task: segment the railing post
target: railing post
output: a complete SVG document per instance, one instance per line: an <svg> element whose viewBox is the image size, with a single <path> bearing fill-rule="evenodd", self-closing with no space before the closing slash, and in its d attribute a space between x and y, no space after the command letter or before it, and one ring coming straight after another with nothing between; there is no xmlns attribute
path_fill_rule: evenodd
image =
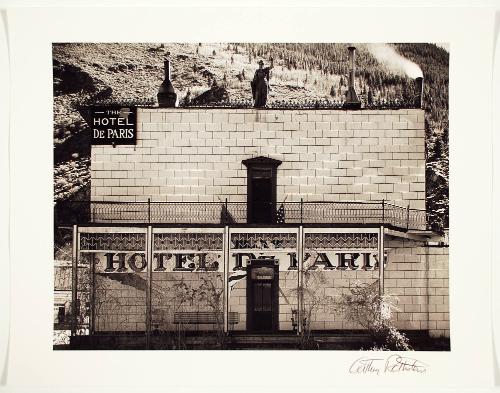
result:
<svg viewBox="0 0 500 393"><path fill-rule="evenodd" d="M300 223L303 224L303 198L301 198L300 205Z"/></svg>
<svg viewBox="0 0 500 393"><path fill-rule="evenodd" d="M385 201L383 198L382 203L382 223L385 223Z"/></svg>
<svg viewBox="0 0 500 393"><path fill-rule="evenodd" d="M229 313L229 293L230 289L228 281L229 277L229 259L230 237L230 233L229 226L225 226L223 234L223 278L224 282L223 287L223 331L226 336L229 332L229 323L228 319Z"/></svg>
<svg viewBox="0 0 500 393"><path fill-rule="evenodd" d="M90 256L90 294L89 298L90 302L89 328L89 334L91 337L94 333L95 327L95 269L95 254L91 253Z"/></svg>
<svg viewBox="0 0 500 393"><path fill-rule="evenodd" d="M72 307L71 336L75 336L77 332L78 324L78 312L77 308L78 298L77 292L78 282L78 265L79 243L78 225L73 225L72 253Z"/></svg>
<svg viewBox="0 0 500 393"><path fill-rule="evenodd" d="M407 218L406 227L407 231L409 228L409 221L410 211L410 207L408 203L407 210L407 215L406 219Z"/></svg>
<svg viewBox="0 0 500 393"><path fill-rule="evenodd" d="M153 238L152 227L148 225L146 233L146 260L147 264L146 283L146 349L150 349L151 345L151 333L152 311L152 270L153 248Z"/></svg>
<svg viewBox="0 0 500 393"><path fill-rule="evenodd" d="M298 263L297 270L297 284L298 288L297 297L297 333L299 336L302 332L303 324L302 317L303 319L303 303L304 299L303 294L303 276L304 242L304 229L302 225L298 229L297 237L298 235L297 250L297 259Z"/></svg>
<svg viewBox="0 0 500 393"><path fill-rule="evenodd" d="M151 198L148 198L148 224L152 223L151 222Z"/></svg>
<svg viewBox="0 0 500 393"><path fill-rule="evenodd" d="M384 269L385 249L384 240L385 228L382 224L379 228L378 250L379 268L379 295L382 296L384 295Z"/></svg>
<svg viewBox="0 0 500 393"><path fill-rule="evenodd" d="M224 223L228 223L229 219L228 208L228 199L226 196L225 201L225 211L223 216L224 218Z"/></svg>

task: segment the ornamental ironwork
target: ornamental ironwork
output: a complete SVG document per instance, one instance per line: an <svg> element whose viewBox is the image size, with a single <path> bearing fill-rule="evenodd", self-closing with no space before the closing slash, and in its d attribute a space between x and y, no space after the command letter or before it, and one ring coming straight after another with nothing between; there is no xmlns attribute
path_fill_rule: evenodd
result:
<svg viewBox="0 0 500 393"><path fill-rule="evenodd" d="M285 110L308 109L322 109L339 110L345 108L345 100L323 99L305 99L303 100L269 100L263 109L280 109ZM363 98L359 109L409 109L420 108L420 101L413 99L407 99L400 97L401 98L373 100L369 103ZM253 108L253 101L249 99L229 99L202 103L198 103L191 101L186 101L182 100L179 104L180 107L187 108L216 108L239 109L246 109Z"/></svg>
<svg viewBox="0 0 500 393"><path fill-rule="evenodd" d="M297 248L297 235L294 233L233 233L231 236L231 249L280 249Z"/></svg>
<svg viewBox="0 0 500 393"><path fill-rule="evenodd" d="M307 250L330 249L377 249L378 245L378 235L373 233L306 233L304 241L306 251Z"/></svg>
<svg viewBox="0 0 500 393"><path fill-rule="evenodd" d="M291 100L282 100L272 99L268 101L263 109L280 109L285 110L308 109L324 109L339 110L344 109L345 103L345 99L313 99ZM369 102L364 96L361 96L361 109L421 109L421 104L419 98L408 98L402 97L387 99L374 99ZM235 98L201 103L191 100L180 100L179 107L188 109L201 108L250 109L254 106L253 100L247 98L237 99ZM92 106L133 106L151 108L158 108L158 102L153 98L148 98L140 100L114 99L98 99L92 98L82 103L79 107L80 111L84 110Z"/></svg>
<svg viewBox="0 0 500 393"><path fill-rule="evenodd" d="M144 251L146 245L145 238L145 234L137 233L81 233L80 238L80 250L109 250L132 251Z"/></svg>
<svg viewBox="0 0 500 393"><path fill-rule="evenodd" d="M164 250L168 251L173 250L205 250L218 251L223 249L223 237L221 233L161 233L159 234L154 234L154 238L153 242L155 251L160 251Z"/></svg>
<svg viewBox="0 0 500 393"><path fill-rule="evenodd" d="M82 224L90 222L99 223L150 223L194 225L198 224L231 225L247 223L248 207L246 202L123 202L101 201L68 201L61 205L61 211L65 211L65 216L71 218L70 222L62 221L66 224L73 223ZM310 201L304 202L282 202L270 207L276 218L271 224L340 224L373 225L383 224L406 230L426 230L427 215L425 210L413 209L396 205L383 201L346 201L340 202Z"/></svg>

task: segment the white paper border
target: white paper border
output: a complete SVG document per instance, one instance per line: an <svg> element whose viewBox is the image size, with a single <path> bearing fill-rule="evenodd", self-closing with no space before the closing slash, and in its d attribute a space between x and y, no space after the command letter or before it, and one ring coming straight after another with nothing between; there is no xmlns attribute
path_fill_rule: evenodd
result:
<svg viewBox="0 0 500 393"><path fill-rule="evenodd" d="M368 388L386 384L392 386L492 386L492 370L489 268L491 236L487 228L491 228L491 54L493 43L493 19L491 10L483 8L429 8L356 9L311 7L280 9L216 9L184 8L162 9L107 8L95 9L13 9L8 12L12 60L12 227L12 296L11 333L8 382L14 385L116 385L134 387L156 385L204 387L208 385L239 386L243 383L276 388L289 385L309 390L315 387L359 386ZM347 373L350 364L359 354L355 352L237 351L218 352L202 351L171 352L87 351L52 351L52 172L52 105L51 42L71 42L339 42L450 42L450 261L451 353L419 353L417 358L431 365L426 376L394 375L389 378L352 376ZM247 377L252 364L264 365L255 381ZM191 363L198 365L194 371L185 366Z"/></svg>

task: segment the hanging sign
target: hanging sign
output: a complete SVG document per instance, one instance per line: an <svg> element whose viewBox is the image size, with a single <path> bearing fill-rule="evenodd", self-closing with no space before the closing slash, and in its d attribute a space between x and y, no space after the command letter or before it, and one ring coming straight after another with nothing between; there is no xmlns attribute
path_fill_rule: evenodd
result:
<svg viewBox="0 0 500 393"><path fill-rule="evenodd" d="M91 143L94 145L135 145L137 138L136 128L137 108L129 106L95 106L91 108Z"/></svg>

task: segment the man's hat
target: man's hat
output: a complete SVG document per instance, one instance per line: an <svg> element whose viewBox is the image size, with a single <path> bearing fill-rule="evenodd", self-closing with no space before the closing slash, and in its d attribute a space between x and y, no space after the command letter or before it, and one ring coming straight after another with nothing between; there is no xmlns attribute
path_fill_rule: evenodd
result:
<svg viewBox="0 0 500 393"><path fill-rule="evenodd" d="M260 65L261 63L263 65L265 63L263 62L265 61L261 60L257 63Z"/></svg>

